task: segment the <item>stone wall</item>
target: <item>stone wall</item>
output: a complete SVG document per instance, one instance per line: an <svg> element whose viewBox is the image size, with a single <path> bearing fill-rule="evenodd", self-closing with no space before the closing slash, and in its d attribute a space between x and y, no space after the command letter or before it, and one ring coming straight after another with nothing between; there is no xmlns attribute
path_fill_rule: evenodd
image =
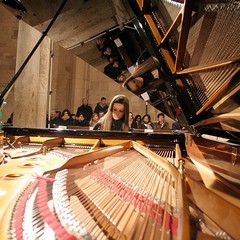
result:
<svg viewBox="0 0 240 240"><path fill-rule="evenodd" d="M13 77L15 73L16 67L16 53L17 49L18 29L18 22L19 22L16 17L15 17L11 14L1 5L0 6L0 33L1 31L0 38L0 94L3 91ZM7 120L7 119L10 115L12 110L6 106L5 106L3 110L3 122ZM10 92L7 99L12 98L12 92Z"/></svg>

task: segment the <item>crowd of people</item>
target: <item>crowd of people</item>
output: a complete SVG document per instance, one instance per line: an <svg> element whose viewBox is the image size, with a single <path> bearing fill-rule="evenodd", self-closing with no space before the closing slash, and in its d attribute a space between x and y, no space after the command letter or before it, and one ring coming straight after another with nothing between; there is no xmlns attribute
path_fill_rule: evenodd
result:
<svg viewBox="0 0 240 240"><path fill-rule="evenodd" d="M145 50L141 54L138 58L136 63L131 67L131 73L126 66L115 44L111 39L106 36L102 37L98 38L96 43L97 49L101 52L101 56L108 62L104 69L104 73L115 81L142 98L146 101L156 104L158 100L162 98L162 94L166 91L164 84L165 75L161 66L157 58L153 56L151 56L149 52ZM162 106L158 106L160 110ZM159 92L164 92L160 94Z"/></svg>
<svg viewBox="0 0 240 240"><path fill-rule="evenodd" d="M97 47L98 49L101 53L102 58L106 59L107 64L104 68L104 73L109 77L116 81L118 81L118 76L120 76L122 72L128 72L127 68L120 54L119 53L117 48L115 44L112 39L109 38L105 36L98 39L97 40Z"/></svg>
<svg viewBox="0 0 240 240"><path fill-rule="evenodd" d="M157 121L152 123L151 117L148 113L142 116L138 114L135 115L131 112L129 112L129 102L128 98L124 95L118 95L113 98L108 105L105 97L102 97L100 102L97 103L94 109L88 104L88 99L83 97L82 105L78 107L76 113L71 113L68 109L64 109L62 112L58 111L52 111L49 122L50 128L55 128L61 126L74 126L87 127L94 130L105 130L126 131L130 131L134 129L150 129L158 131L159 130L167 130L171 129L169 123L165 120L165 116L162 112L157 115ZM177 130L185 129L183 127L175 123L176 124L172 124L172 129Z"/></svg>

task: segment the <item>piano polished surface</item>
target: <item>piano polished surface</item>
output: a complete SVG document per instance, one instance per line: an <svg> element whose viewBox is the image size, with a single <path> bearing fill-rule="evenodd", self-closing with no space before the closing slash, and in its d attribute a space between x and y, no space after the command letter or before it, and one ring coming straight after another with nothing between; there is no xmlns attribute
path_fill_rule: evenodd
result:
<svg viewBox="0 0 240 240"><path fill-rule="evenodd" d="M152 131L113 132L93 131L78 129L48 129L4 127L5 141L4 147L5 157L0 167L1 175L1 221L0 225L1 239L43 239L47 236L53 239L65 239L69 239L179 239L183 240L228 239L239 239L240 205L239 177L240 133L239 95L240 91L240 41L239 20L240 6L237 0L203 0L199 1L183 0L145 0L129 1L122 1L129 19L127 25L132 38L137 32L139 45L135 46L140 50L137 65L146 61L145 55L157 58L161 66L156 68L160 74L160 80L148 85L144 95L155 95L145 101L186 127L186 130L156 132ZM22 18L33 25L46 26L46 21L28 13ZM37 7L40 2L24 0L26 6L34 5L35 9L46 10ZM52 7L45 16L50 19L56 7L52 1ZM71 5L75 12L74 6L80 1L73 1ZM82 145L87 146L84 151L80 151ZM40 1L44 5L50 1Z"/></svg>

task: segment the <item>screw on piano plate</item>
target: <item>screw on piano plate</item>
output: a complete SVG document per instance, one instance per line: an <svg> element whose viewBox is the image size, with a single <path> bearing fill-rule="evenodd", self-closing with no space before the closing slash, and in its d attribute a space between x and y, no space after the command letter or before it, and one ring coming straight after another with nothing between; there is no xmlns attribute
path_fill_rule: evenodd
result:
<svg viewBox="0 0 240 240"><path fill-rule="evenodd" d="M19 141L17 144L20 146L18 147L22 149L23 147L22 148L22 143Z"/></svg>
<svg viewBox="0 0 240 240"><path fill-rule="evenodd" d="M185 173L185 169L184 164L185 164L185 160L181 159L179 159L178 162L178 170L181 174L182 175L186 174Z"/></svg>
<svg viewBox="0 0 240 240"><path fill-rule="evenodd" d="M47 147L45 146L43 146L42 153L44 155L46 155L47 151Z"/></svg>

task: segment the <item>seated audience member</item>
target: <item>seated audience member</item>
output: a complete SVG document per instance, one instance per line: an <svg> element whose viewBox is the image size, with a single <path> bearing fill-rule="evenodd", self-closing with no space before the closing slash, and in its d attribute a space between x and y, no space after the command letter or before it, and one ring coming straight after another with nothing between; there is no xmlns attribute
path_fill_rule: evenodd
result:
<svg viewBox="0 0 240 240"><path fill-rule="evenodd" d="M116 95L112 100L110 104L107 112L98 122L94 127L93 130L107 130L124 131L128 131L129 129L129 102L127 97L123 95Z"/></svg>
<svg viewBox="0 0 240 240"><path fill-rule="evenodd" d="M94 113L98 113L98 115L100 111L104 112L104 114L107 112L108 108L107 101L106 103L106 98L104 97L102 97L100 102L98 103L97 104L94 110Z"/></svg>
<svg viewBox="0 0 240 240"><path fill-rule="evenodd" d="M149 114L145 114L142 119L141 128L142 129L152 129L154 128L154 124L151 122L151 118Z"/></svg>
<svg viewBox="0 0 240 240"><path fill-rule="evenodd" d="M72 113L74 114L71 114L71 118L73 119L73 125L75 125L77 121L77 119L76 114Z"/></svg>
<svg viewBox="0 0 240 240"><path fill-rule="evenodd" d="M61 119L62 112L57 110L56 113L56 118Z"/></svg>
<svg viewBox="0 0 240 240"><path fill-rule="evenodd" d="M61 120L59 125L68 126L73 126L73 119L71 117L71 113L68 109L64 109L62 113L62 115Z"/></svg>
<svg viewBox="0 0 240 240"><path fill-rule="evenodd" d="M102 50L102 57L106 59L108 59L110 57L115 58L116 56L116 55L112 49L113 48L111 48L108 46Z"/></svg>
<svg viewBox="0 0 240 240"><path fill-rule="evenodd" d="M157 116L158 121L155 123L154 124L154 130L168 130L170 129L169 126L168 122L165 121L165 115L163 113L159 113Z"/></svg>
<svg viewBox="0 0 240 240"><path fill-rule="evenodd" d="M98 115L100 120L101 117L102 118L105 114L105 112L101 110L101 112L100 110Z"/></svg>
<svg viewBox="0 0 240 240"><path fill-rule="evenodd" d="M78 118L75 124L75 126L89 126L89 121L86 119L85 118L83 113L80 113Z"/></svg>
<svg viewBox="0 0 240 240"><path fill-rule="evenodd" d="M99 119L99 115L97 113L93 113L93 114L90 121L90 127L94 127L96 123L97 123Z"/></svg>
<svg viewBox="0 0 240 240"><path fill-rule="evenodd" d="M52 112L51 110L49 124L50 124L50 128L54 128L56 125L56 118L57 120L56 116L56 112L54 109Z"/></svg>
<svg viewBox="0 0 240 240"><path fill-rule="evenodd" d="M61 111L52 111L50 115L50 128L55 128L59 126L57 125L61 125L62 119L62 115Z"/></svg>
<svg viewBox="0 0 240 240"><path fill-rule="evenodd" d="M132 112L129 112L129 129L131 129L132 124L134 120L134 117Z"/></svg>
<svg viewBox="0 0 240 240"><path fill-rule="evenodd" d="M117 77L116 82L121 83L119 84L123 84L126 79L130 76L130 72L127 70L123 70Z"/></svg>
<svg viewBox="0 0 240 240"><path fill-rule="evenodd" d="M114 60L113 62L108 64L108 65L104 67L104 73L109 77L115 80L116 80L118 76L123 70L123 69L118 60Z"/></svg>
<svg viewBox="0 0 240 240"><path fill-rule="evenodd" d="M107 43L107 42L104 37L101 37L97 39L96 44L97 47L99 51L102 51L105 47L106 49Z"/></svg>
<svg viewBox="0 0 240 240"><path fill-rule="evenodd" d="M141 122L142 118L141 120L141 115L136 115L132 123L131 128L134 129L141 129Z"/></svg>
<svg viewBox="0 0 240 240"><path fill-rule="evenodd" d="M83 113L84 116L87 121L90 121L92 114L93 114L92 107L88 105L88 100L87 98L83 98L82 103L83 104L79 107L78 107L77 111L76 116L79 117L80 113Z"/></svg>

